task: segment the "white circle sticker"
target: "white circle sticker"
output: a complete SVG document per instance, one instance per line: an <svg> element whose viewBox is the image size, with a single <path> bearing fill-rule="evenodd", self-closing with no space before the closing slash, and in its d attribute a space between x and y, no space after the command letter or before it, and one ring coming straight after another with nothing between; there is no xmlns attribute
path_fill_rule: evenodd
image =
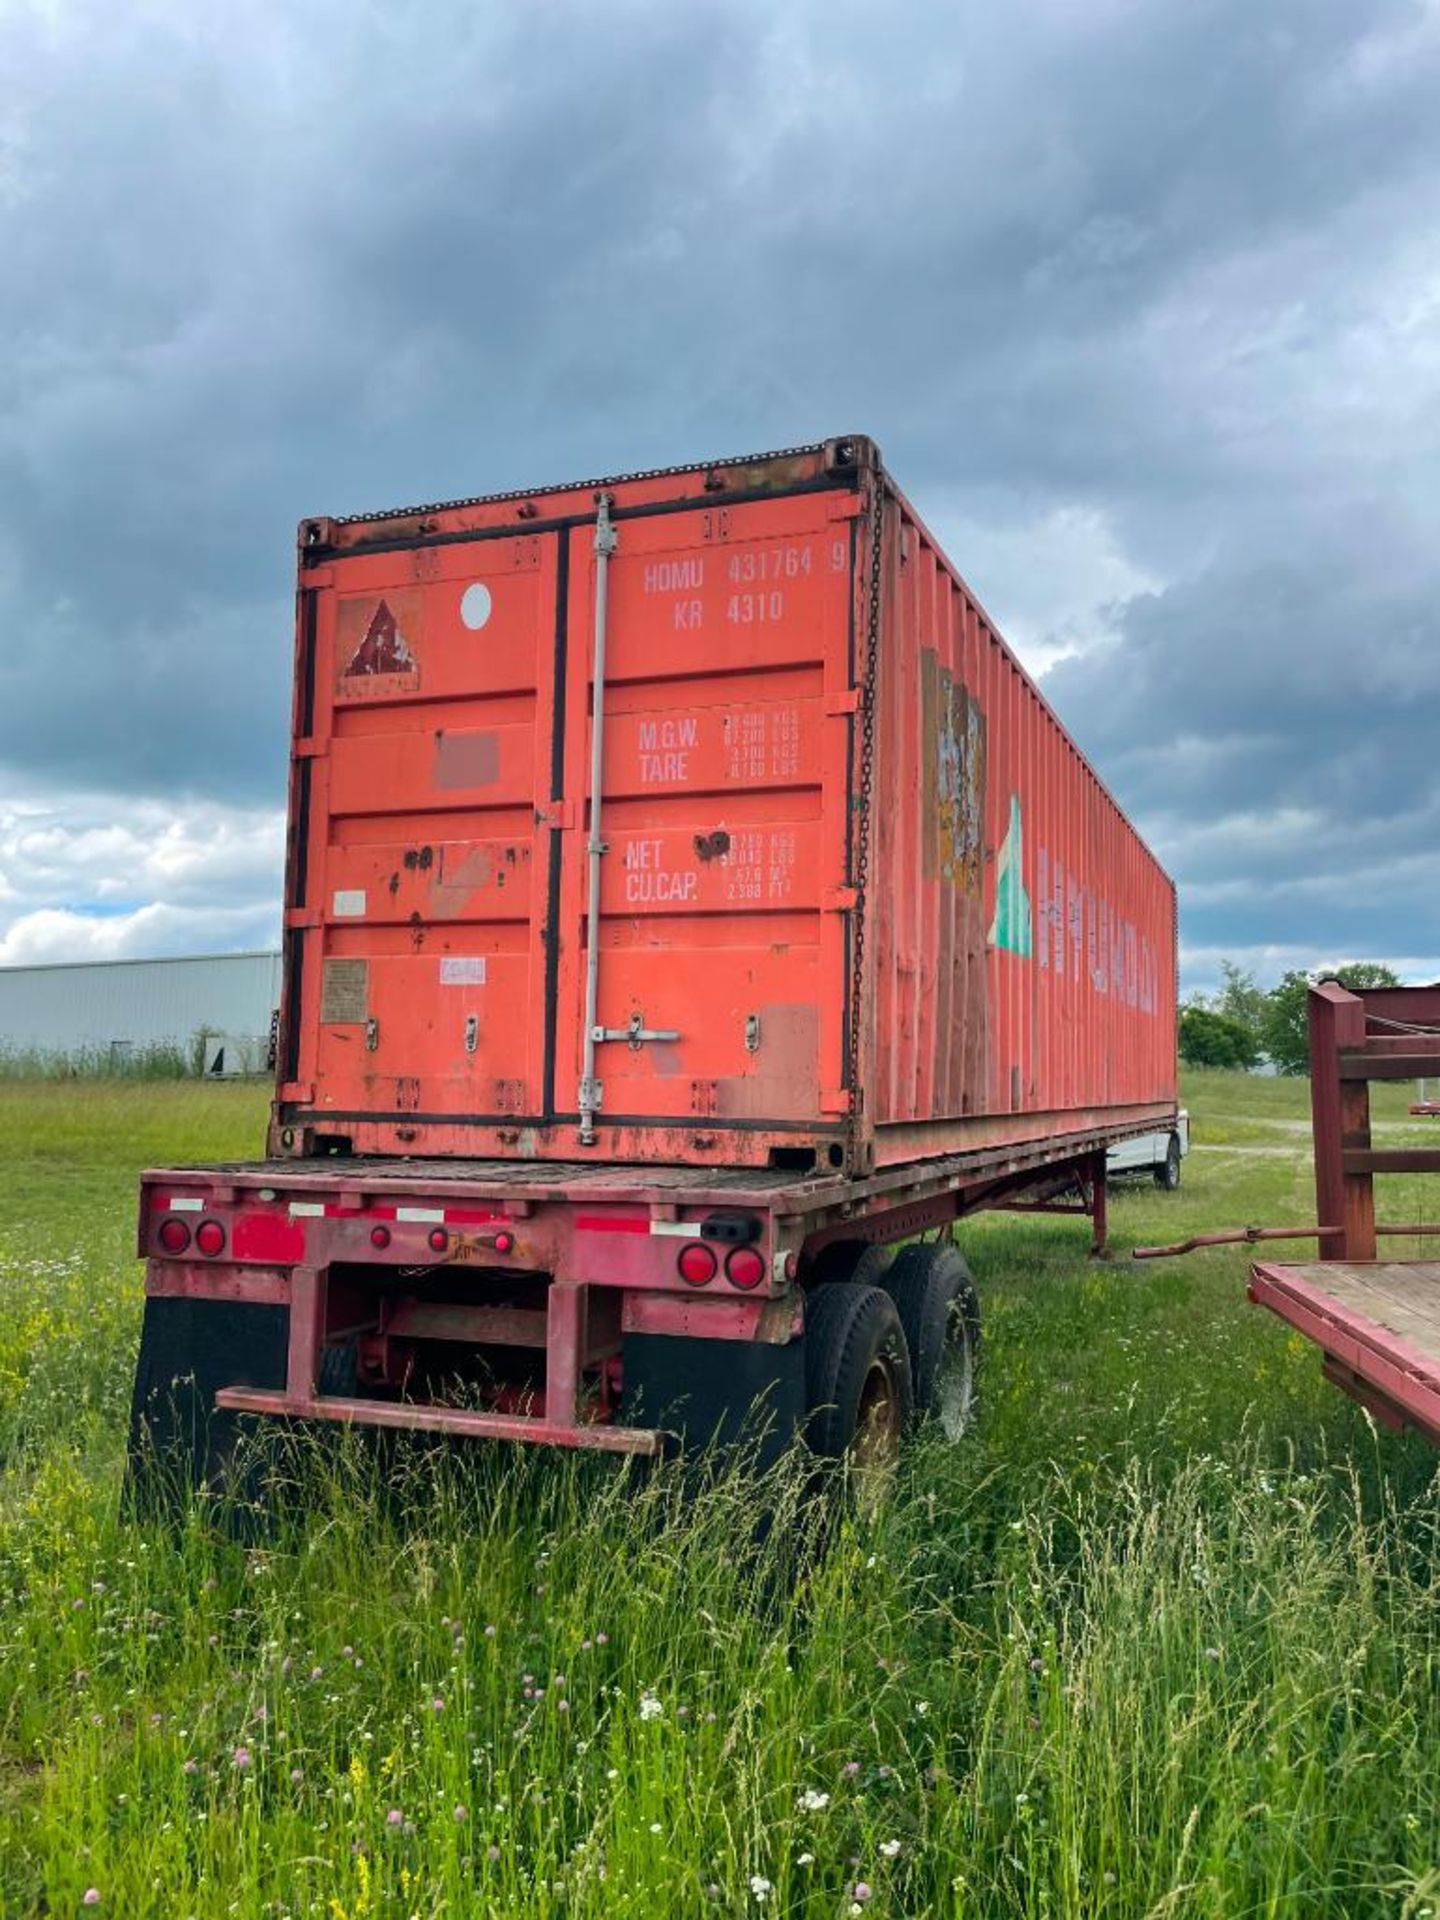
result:
<svg viewBox="0 0 1440 1920"><path fill-rule="evenodd" d="M486 625L492 610L492 597L488 586L480 582L474 582L467 587L462 597L460 610L463 623L469 630L478 631Z"/></svg>

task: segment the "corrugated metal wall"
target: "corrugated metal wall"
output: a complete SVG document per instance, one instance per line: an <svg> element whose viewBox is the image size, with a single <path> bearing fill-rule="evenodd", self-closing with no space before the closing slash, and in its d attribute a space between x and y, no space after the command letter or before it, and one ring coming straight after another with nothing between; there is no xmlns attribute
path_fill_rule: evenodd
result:
<svg viewBox="0 0 1440 1920"><path fill-rule="evenodd" d="M0 1046L11 1051L67 1052L127 1044L136 1049L168 1042L186 1047L201 1030L266 1041L280 989L280 957L277 951L226 955L0 968Z"/></svg>
<svg viewBox="0 0 1440 1920"><path fill-rule="evenodd" d="M902 499L894 513L877 722L876 779L874 1108L876 1123L901 1145L880 1144L882 1161L924 1150L921 1129L959 1115L956 1141L980 1131L965 1120L980 1116L1035 1116L1031 1133L1088 1129L1125 1110L1173 1105L1176 1098L1175 913L1173 885L918 519Z"/></svg>

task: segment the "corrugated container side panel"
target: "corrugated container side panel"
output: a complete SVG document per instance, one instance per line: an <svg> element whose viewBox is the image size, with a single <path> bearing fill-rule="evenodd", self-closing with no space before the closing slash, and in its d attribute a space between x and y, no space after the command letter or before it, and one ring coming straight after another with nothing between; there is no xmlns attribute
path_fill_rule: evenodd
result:
<svg viewBox="0 0 1440 1920"><path fill-rule="evenodd" d="M1175 1094L1173 892L1170 883L921 526L902 505L888 534L900 547L886 606L875 787L879 827L870 912L876 917L872 1110L882 1159L889 1157L885 1129L903 1130L903 1157L924 1150L927 1127L939 1146L966 1116L1036 1116L1036 1131L1056 1130L1053 1118L1172 1102Z"/></svg>

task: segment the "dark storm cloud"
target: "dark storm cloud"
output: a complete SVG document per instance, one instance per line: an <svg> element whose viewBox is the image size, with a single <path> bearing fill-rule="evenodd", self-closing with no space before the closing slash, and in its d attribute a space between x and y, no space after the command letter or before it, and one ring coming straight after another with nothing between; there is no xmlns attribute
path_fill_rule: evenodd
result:
<svg viewBox="0 0 1440 1920"><path fill-rule="evenodd" d="M1367 952L1440 953L1435 911L1412 895L1440 809L1424 739L1436 692L1434 517L1440 451L1438 22L1419 0L1032 4L1000 10L834 5L329 5L116 9L57 1L0 19L0 760L34 783L268 804L278 795L286 709L290 540L297 519L864 429L872 432L1004 626L1012 612L1033 655L1084 639L1048 682L1071 727L1182 877L1188 941L1205 950L1289 942ZM1110 558L1091 578L1073 528Z"/></svg>

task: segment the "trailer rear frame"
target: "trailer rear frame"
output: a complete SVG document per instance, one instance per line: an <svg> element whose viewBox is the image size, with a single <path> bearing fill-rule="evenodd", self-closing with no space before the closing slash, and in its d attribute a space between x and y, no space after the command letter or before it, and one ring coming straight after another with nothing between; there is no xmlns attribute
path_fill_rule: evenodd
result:
<svg viewBox="0 0 1440 1920"><path fill-rule="evenodd" d="M153 1169L143 1176L138 1251L146 1260L147 1338L163 1318L221 1307L263 1329L261 1378L248 1378L243 1339L232 1339L233 1378L217 1358L186 1418L223 1412L653 1455L694 1429L677 1403L700 1390L706 1434L738 1428L755 1397L767 1395L779 1435L805 1419L805 1309L815 1287L856 1271L866 1251L939 1230L985 1207L1085 1214L1097 1253L1106 1241L1105 1158L1124 1125L1108 1114L1107 1123L1043 1145L1005 1145L854 1178L761 1169L338 1158ZM413 1390L439 1355L531 1356L536 1379L483 1405L438 1403ZM368 1392L326 1386L327 1354L356 1341ZM679 1254L697 1246L715 1254L710 1279L695 1284L681 1277ZM137 1441L155 1393L170 1386L161 1367L136 1385ZM744 1285L727 1276L738 1247L752 1252ZM1149 1112L1134 1113L1134 1129L1154 1124Z"/></svg>

